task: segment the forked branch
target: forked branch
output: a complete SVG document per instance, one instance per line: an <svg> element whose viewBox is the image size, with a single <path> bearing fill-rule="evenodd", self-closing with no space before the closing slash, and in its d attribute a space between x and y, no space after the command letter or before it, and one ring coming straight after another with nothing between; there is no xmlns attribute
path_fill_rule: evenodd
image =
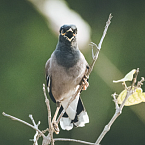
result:
<svg viewBox="0 0 145 145"><path fill-rule="evenodd" d="M34 124L34 126L22 120L10 115L5 113L4 111L2 114L7 117L11 118L11 119L22 123L30 127L39 132L39 133L42 137L46 136L38 129L38 126L37 128Z"/></svg>
<svg viewBox="0 0 145 145"><path fill-rule="evenodd" d="M122 112L123 106L124 108L125 103L129 97L129 96L133 94L134 92L133 88L135 88L135 85L139 71L139 69L137 69L135 75L134 79L133 79L131 87L127 88L127 91L126 96L121 105L119 107L116 97L116 93L115 93L112 95L114 99L115 105L116 110L115 113L109 122L104 128L104 129L96 141L94 145L99 145L102 140L106 134L110 129L112 125L117 118Z"/></svg>

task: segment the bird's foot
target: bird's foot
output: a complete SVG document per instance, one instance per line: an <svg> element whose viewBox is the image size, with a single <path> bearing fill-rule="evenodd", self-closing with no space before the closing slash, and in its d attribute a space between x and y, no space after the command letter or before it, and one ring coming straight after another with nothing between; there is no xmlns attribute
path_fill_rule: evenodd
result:
<svg viewBox="0 0 145 145"><path fill-rule="evenodd" d="M52 125L55 133L58 134L59 134L59 130L60 132L58 125L58 123L56 122L52 122Z"/></svg>
<svg viewBox="0 0 145 145"><path fill-rule="evenodd" d="M82 80L83 86L82 90L86 90L89 85L88 79L85 75L84 78Z"/></svg>

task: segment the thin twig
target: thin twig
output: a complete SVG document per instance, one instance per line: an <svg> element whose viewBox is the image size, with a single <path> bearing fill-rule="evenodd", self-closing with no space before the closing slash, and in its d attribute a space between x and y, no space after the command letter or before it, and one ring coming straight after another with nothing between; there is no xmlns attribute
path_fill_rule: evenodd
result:
<svg viewBox="0 0 145 145"><path fill-rule="evenodd" d="M48 140L50 136L51 139L51 144L54 145L53 134L53 129L51 119L51 113L50 104L46 94L45 84L43 84L43 90L45 98L45 102L47 107L48 115L48 121L49 127L49 131Z"/></svg>
<svg viewBox="0 0 145 145"><path fill-rule="evenodd" d="M106 23L106 24L103 34L99 43L98 45L98 47L95 43L91 42L92 46L94 45L96 48L96 53L93 58L92 64L90 66L89 70L87 74L87 76L89 76L93 69L95 63L98 57L99 53L100 52L103 41L107 33L108 28L111 22L111 20L113 16L110 14L107 22Z"/></svg>
<svg viewBox="0 0 145 145"><path fill-rule="evenodd" d="M98 138L94 145L99 145L102 140L106 134L110 129L112 125L117 118L122 112L122 110L124 106L126 101L129 97L129 96L133 94L134 92L133 88L136 82L138 73L139 71L139 69L137 69L135 76L132 83L131 87L128 88L126 96L121 105L119 106L115 97L115 94L113 95L116 108L115 114L113 116L109 122L104 128L104 129Z"/></svg>
<svg viewBox="0 0 145 145"><path fill-rule="evenodd" d="M114 99L113 101L115 102L115 108L116 110L120 108L119 107L116 97L117 96L116 92L112 95Z"/></svg>
<svg viewBox="0 0 145 145"><path fill-rule="evenodd" d="M10 115L5 113L4 111L2 114L7 117L11 118L11 119L22 123L30 127L39 132L39 133L42 137L46 137L45 136L39 129L32 125L22 120Z"/></svg>
<svg viewBox="0 0 145 145"><path fill-rule="evenodd" d="M142 86L144 81L145 81L144 77L141 77L141 80L137 83L137 87L140 88L142 87L140 86Z"/></svg>
<svg viewBox="0 0 145 145"><path fill-rule="evenodd" d="M80 140L73 139L59 138L55 138L54 141L68 141L80 143L84 144L93 145L95 144L93 143Z"/></svg>
<svg viewBox="0 0 145 145"><path fill-rule="evenodd" d="M85 72L86 77L90 77L89 76L93 69L95 63L98 57L99 53L99 52L101 49L102 44L106 34L109 26L111 22L112 15L110 14L107 23L106 21L106 25L102 36L98 46L94 43L90 43L95 46L96 46L97 49L96 50L95 57L94 55L93 60L89 68L89 71L88 69L86 74ZM66 110L71 103L76 97L80 91L83 89L81 88L85 85L82 83L81 84L76 92L69 101L68 104L63 110L59 116L57 120L57 123L59 123L60 119L66 111Z"/></svg>
<svg viewBox="0 0 145 145"><path fill-rule="evenodd" d="M32 145L38 145L37 141L39 138L39 132L37 131L36 132L33 139L31 139L29 140L34 142L34 144ZM40 126L40 120L37 125L34 120L32 115L29 115L30 118L35 128L36 127L38 129L39 124Z"/></svg>
<svg viewBox="0 0 145 145"><path fill-rule="evenodd" d="M131 88L133 88L137 80L137 77L139 72L139 68L137 68L135 75L135 76L132 83Z"/></svg>
<svg viewBox="0 0 145 145"><path fill-rule="evenodd" d="M45 98L45 102L47 107L48 113L48 120L49 128L51 128L51 111L49 101L46 94L45 84L43 84L43 90Z"/></svg>

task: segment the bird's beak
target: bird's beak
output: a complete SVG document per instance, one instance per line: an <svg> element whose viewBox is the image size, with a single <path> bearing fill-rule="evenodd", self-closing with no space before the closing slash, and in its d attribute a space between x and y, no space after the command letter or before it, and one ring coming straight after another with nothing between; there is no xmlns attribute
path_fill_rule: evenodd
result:
<svg viewBox="0 0 145 145"><path fill-rule="evenodd" d="M68 31L67 29L67 32L73 32L72 28L71 27Z"/></svg>
<svg viewBox="0 0 145 145"><path fill-rule="evenodd" d="M70 27L69 30L67 30L64 34L61 30L61 35L65 36L67 39L67 40L71 42L74 37L76 34L74 34L73 31L72 27L71 29ZM73 34L73 36L70 38L69 38L65 35L70 32L72 32Z"/></svg>
<svg viewBox="0 0 145 145"><path fill-rule="evenodd" d="M67 29L67 32L72 32L74 37L75 35L73 32L72 28L71 27L68 31Z"/></svg>
<svg viewBox="0 0 145 145"><path fill-rule="evenodd" d="M64 33L63 34L61 30L61 34L64 35L65 35L67 31L68 32L72 32L73 34L73 31L71 27L69 30L68 30ZM74 35L75 37L75 34Z"/></svg>

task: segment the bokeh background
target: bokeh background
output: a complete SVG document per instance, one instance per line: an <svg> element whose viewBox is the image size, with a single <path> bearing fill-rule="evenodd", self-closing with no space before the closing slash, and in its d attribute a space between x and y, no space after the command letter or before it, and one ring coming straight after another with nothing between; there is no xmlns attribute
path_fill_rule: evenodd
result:
<svg viewBox="0 0 145 145"><path fill-rule="evenodd" d="M94 69L89 79L90 87L85 91L81 95L91 122L82 128L75 128L69 132L61 130L59 135L53 135L57 137L73 138L93 142L95 142L105 125L109 122L115 111L114 103L111 94L115 92L119 93L124 88L119 84L113 84L112 81L122 78L126 73L135 68L140 68L138 79L142 76L145 76L145 0L91 0L66 0L68 1L61 1L69 7L67 8L76 12L88 27L84 28L84 32L83 35L88 35L88 42L84 41L85 47L81 47L81 50L90 64L91 62L91 50L88 44L92 41L98 43L101 37L106 22L110 13L114 16L102 46L100 54ZM54 31L53 26L62 19L67 19L60 13L60 20L53 21L52 18L44 16L43 12L38 9L39 4L35 6L34 2L15 0L0 0L0 113L5 112L31 123L31 119L27 116L32 113L36 122L41 121L40 130L44 130L48 127L47 120L47 112L42 89L42 85L45 81L44 72L44 66L46 61L54 50L58 40L58 34L55 32L60 30L57 26ZM142 103L137 105L129 107L125 107L121 116L116 120L111 129L104 138L100 144L105 145L111 144L112 145L145 145L145 104ZM33 143L29 141L35 133L35 131L29 127L5 117L0 114L0 145L32 145ZM67 142L56 142L56 145L67 144L71 145L79 143ZM52 115L55 112L55 104L51 102ZM55 11L57 12L57 8L51 7ZM145 84L142 88L145 90ZM39 144L41 144L41 140L39 140Z"/></svg>

